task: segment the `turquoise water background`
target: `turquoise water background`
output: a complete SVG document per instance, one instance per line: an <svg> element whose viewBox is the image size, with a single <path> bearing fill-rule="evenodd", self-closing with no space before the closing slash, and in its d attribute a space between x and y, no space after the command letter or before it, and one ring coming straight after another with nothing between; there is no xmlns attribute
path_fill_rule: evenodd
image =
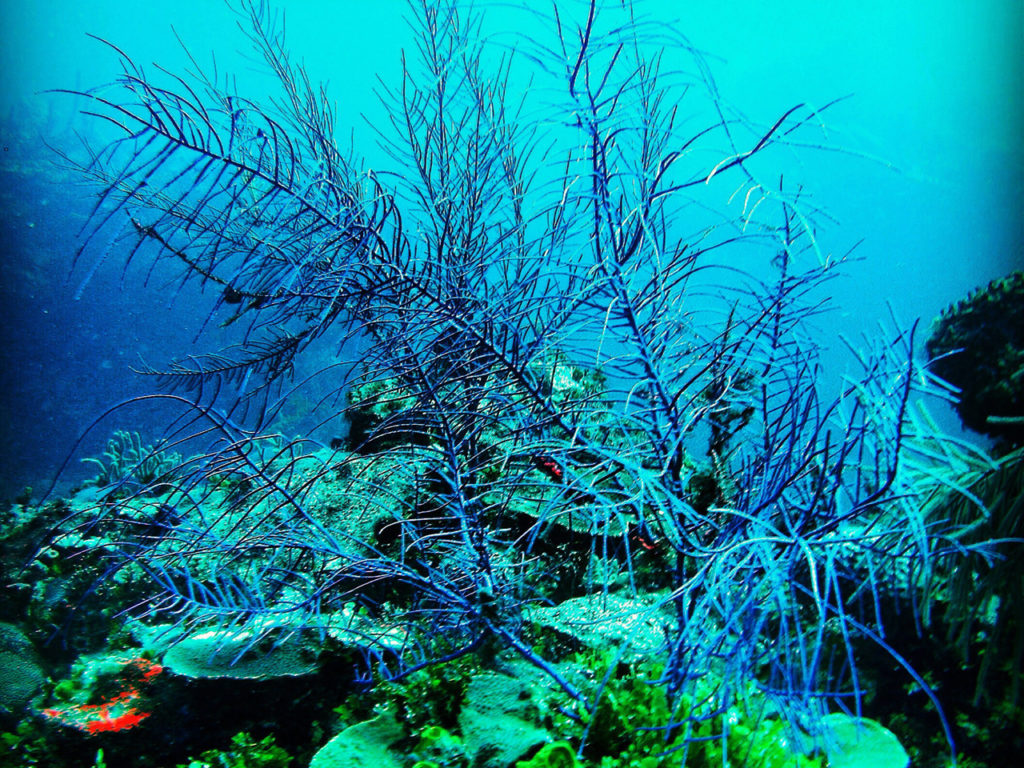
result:
<svg viewBox="0 0 1024 768"><path fill-rule="evenodd" d="M800 177L837 222L824 236L829 249L839 254L863 238L844 280L832 282L837 311L829 318L825 334L859 336L887 317L888 302L905 324L921 317L926 325L948 302L1024 263L1022 112L1024 108L1024 4L1018 0L909 2L800 0L750 2L746 0L659 1L637 4L652 16L672 22L708 57L723 97L756 121L770 123L795 103L823 105L838 97L850 96L825 114L829 141L851 153L813 153L786 170L787 177ZM267 83L238 52L246 44L228 7L216 0L159 0L143 3L10 0L0 9L0 63L5 79L0 111L15 116L26 107L58 113L71 109L67 98L41 92L56 88L90 88L116 75L117 56L86 33L114 42L149 69L155 61L176 72L188 66L174 30L204 66L215 51L218 70L238 72L241 91L258 96ZM407 7L402 0L335 2L292 0L275 4L286 11L290 48L315 80L327 80L338 108L337 125L375 160L366 123L384 118L372 92L378 77L392 83L400 75L399 50L413 41L402 19ZM83 426L85 408L73 419L52 418L22 440L44 442L53 450L36 454L26 442L16 451L23 473L28 460L40 472L58 454L55 447ZM9 340L20 334L44 355L46 328L31 301L66 303L67 297L27 297L21 321L7 328ZM101 361L106 381L129 376L129 360L115 358L94 332L88 345L65 335L55 347L90 351ZM488 28L504 43L508 11L498 4ZM62 377L60 357L39 362L53 379ZM27 390L40 401L48 396L47 382L39 379ZM71 226L59 246L71 259L75 246ZM103 314L99 302L71 308L80 313ZM836 342L832 369L845 365ZM7 403L10 413L22 413L26 405ZM11 415L4 427L17 431L19 422ZM141 339L144 346L159 344L159 339ZM130 299L149 303L141 293Z"/></svg>

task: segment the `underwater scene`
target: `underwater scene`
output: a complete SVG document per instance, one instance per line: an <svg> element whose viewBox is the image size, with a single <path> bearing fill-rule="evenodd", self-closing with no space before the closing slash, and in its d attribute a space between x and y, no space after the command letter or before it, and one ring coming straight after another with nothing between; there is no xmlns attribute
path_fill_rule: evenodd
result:
<svg viewBox="0 0 1024 768"><path fill-rule="evenodd" d="M1020 3L605 0L158 0L145 4L21 1L0 9L5 90L0 96L0 223L5 324L0 411L0 768L936 768L1016 765L1024 748L1024 191L1024 7Z"/></svg>

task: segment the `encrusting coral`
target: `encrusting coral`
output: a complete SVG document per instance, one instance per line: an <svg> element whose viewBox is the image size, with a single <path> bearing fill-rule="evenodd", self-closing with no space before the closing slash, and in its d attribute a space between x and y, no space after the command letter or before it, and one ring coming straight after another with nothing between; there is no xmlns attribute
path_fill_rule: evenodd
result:
<svg viewBox="0 0 1024 768"><path fill-rule="evenodd" d="M55 695L62 700L42 710L43 715L50 720L79 730L90 735L128 730L136 727L150 716L144 691L163 671L163 667L145 658L119 658L97 657L79 663L72 678L55 688Z"/></svg>

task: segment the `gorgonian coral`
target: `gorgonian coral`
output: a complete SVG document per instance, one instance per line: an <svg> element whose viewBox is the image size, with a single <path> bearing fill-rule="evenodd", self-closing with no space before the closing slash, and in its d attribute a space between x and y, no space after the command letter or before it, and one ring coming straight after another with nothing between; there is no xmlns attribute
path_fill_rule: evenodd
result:
<svg viewBox="0 0 1024 768"><path fill-rule="evenodd" d="M206 446L175 473L163 503L176 510L138 530L139 494L86 511L117 526L125 562L152 578L155 596L140 611L146 621L173 620L188 630L244 629L271 651L281 643L263 628L358 644L377 677L399 676L470 653L510 652L541 669L573 700L585 695L536 642L526 608L615 590L646 597L645 618L658 626L659 684L676 704L694 695L701 679L715 679L715 712L755 684L792 723L814 730L829 699L860 707L857 641L887 645L878 607L906 586L906 573L927 568L932 545L908 467L909 403L928 380L913 361L914 331L900 332L860 354L861 372L834 389L820 380L817 342L806 333L837 259L822 249L809 196L770 168L773 151L816 145L820 111L798 104L767 125L752 125L724 103L701 57L671 25L654 25L628 3L559 3L509 49L493 49L470 2L421 0L411 4L417 51L403 58L400 81L384 91L386 168L371 170L337 146L331 102L289 56L278 19L262 2L240 3L253 44L278 81L280 97L256 104L214 78L151 77L118 49L124 71L114 88L78 94L125 134L90 153L81 170L100 185L100 200L84 248L120 225L134 257L171 261L182 289L203 288L219 296L207 329L245 328L244 340L216 338L221 351L169 364L157 378L175 390L161 399L182 411L168 436ZM340 354L317 365L332 391L320 401L353 425L349 441L275 437L296 360L325 335ZM674 708L662 728L694 733L711 715ZM534 79L520 99L511 89L525 74ZM760 257L754 274L736 268Z"/></svg>

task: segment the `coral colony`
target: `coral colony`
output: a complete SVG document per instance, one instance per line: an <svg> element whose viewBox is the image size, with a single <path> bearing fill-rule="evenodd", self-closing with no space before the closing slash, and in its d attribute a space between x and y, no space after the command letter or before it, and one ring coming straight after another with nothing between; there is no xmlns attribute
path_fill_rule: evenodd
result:
<svg viewBox="0 0 1024 768"><path fill-rule="evenodd" d="M826 308L826 284L841 262L818 237L816 206L777 166L781 151L817 152L822 111L798 104L765 126L747 122L729 108L685 38L622 3L560 3L527 14L536 33L507 47L488 41L472 6L453 0L411 2L417 45L403 57L402 80L382 93L389 121L376 126L388 167L369 167L339 147L332 104L285 48L282 20L263 3L242 1L243 24L280 90L271 101L249 101L218 75L147 72L118 47L123 73L111 87L78 93L86 111L120 132L77 166L101 191L81 253L87 264L113 240L129 259L176 271L179 302L199 292L216 299L201 336L211 349L147 371L166 389L131 404L172 406L178 413L152 446L128 431L112 439L95 486L78 495L55 546L102 554L102 583L138 643L160 655L162 665L136 660L137 680L98 702L52 706L45 716L89 733L148 726L140 689L165 668L178 678L248 681L314 674L346 658L353 691L397 691L405 705L365 712L312 762L324 767L346 750L424 749L463 755L454 764L727 765L816 765L862 743L898 767L907 755L872 715L871 686L897 668L925 704L936 695L898 645L899 631L923 619L949 558L991 552L986 542L960 543L940 512L952 495L972 509L979 503L957 479L990 471L995 461L935 430L917 400L950 392L915 359L916 326L856 349L860 372L835 383L822 376L813 331ZM952 744L948 722L936 706L930 728Z"/></svg>
<svg viewBox="0 0 1024 768"><path fill-rule="evenodd" d="M116 688L107 699L99 703L66 703L61 706L43 709L43 714L48 718L90 734L125 730L135 727L151 714L140 709L144 698L140 688L149 683L164 670L161 666L143 658L121 660L121 668L115 672L117 683Z"/></svg>

